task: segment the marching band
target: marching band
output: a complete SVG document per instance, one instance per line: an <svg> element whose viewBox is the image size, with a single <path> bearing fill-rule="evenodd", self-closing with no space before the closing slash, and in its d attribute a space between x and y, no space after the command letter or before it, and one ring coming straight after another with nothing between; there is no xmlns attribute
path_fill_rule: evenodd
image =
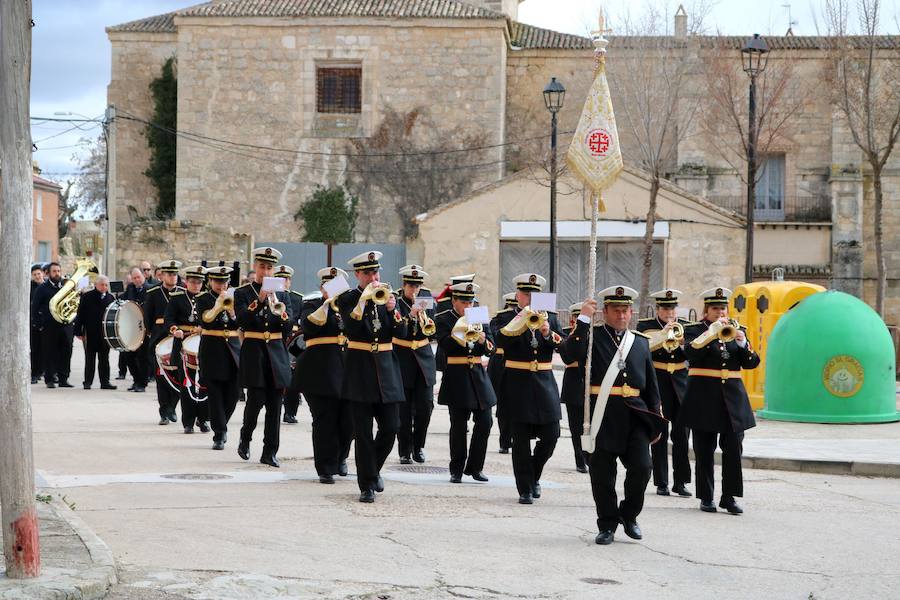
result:
<svg viewBox="0 0 900 600"><path fill-rule="evenodd" d="M569 325L562 329L556 312L532 306L532 295L543 290L547 281L535 272L514 277L515 293L504 296L504 306L492 317L478 305L475 274L453 276L437 297L423 286L428 275L420 264L400 268L401 289L381 282L381 252L365 251L348 262L353 274L331 265L317 271L321 292L307 299L290 289L293 268L279 264L282 254L273 247L254 248L250 281L238 287L238 266L188 266L173 258L158 264L161 281L139 301L118 299L105 308L102 336L113 350L148 355L154 361L160 426L177 421L176 408L180 400L184 433L213 431L213 451L226 448L228 425L243 389L247 394L237 454L248 461L259 412L265 410L261 463L277 468L282 407L285 423L295 423L301 393L310 407L315 470L324 485L348 475L347 461L353 441L360 502L371 503L385 488L381 471L397 440L400 464L423 463L438 371L442 372L436 401L449 410L450 482L461 483L464 476L486 483L485 460L496 405L500 453L511 453L519 504L531 504L542 496L541 476L559 438L564 403L577 472L589 473L597 514L597 545L611 544L619 524L631 539L643 537L637 521L651 476L658 495L691 497L688 437L693 437L697 494L702 512L714 512L714 450L722 449L722 492L718 506L733 515L744 512L735 499L743 495L741 464L743 432L755 424L740 370L756 368L760 361L742 328L727 316L730 291L722 286L703 292L703 319L693 324L675 316L681 292L670 288L653 293L657 315L637 321L637 330L630 329L636 290L616 285L569 307ZM619 502L616 492L617 460L625 467L624 498ZM553 360L557 352L562 360L562 391L556 383ZM672 443L672 488L669 484L668 440Z"/></svg>

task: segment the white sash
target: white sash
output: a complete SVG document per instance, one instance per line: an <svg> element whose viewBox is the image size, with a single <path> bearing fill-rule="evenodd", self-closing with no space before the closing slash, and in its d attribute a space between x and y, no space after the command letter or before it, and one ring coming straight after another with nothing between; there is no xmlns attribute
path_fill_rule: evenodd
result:
<svg viewBox="0 0 900 600"><path fill-rule="evenodd" d="M602 423L611 389L620 371L618 367L619 358L615 355L609 365L602 381L591 420L589 432L581 436L583 452L593 453L595 446L595 441ZM621 360L626 360L634 341L635 336L630 330L626 330L621 343ZM590 373L585 373L586 378L590 378Z"/></svg>

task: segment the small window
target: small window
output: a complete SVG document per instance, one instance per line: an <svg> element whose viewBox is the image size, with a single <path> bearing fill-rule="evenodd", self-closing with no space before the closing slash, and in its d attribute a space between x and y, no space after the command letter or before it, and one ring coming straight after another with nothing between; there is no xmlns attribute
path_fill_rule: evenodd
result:
<svg viewBox="0 0 900 600"><path fill-rule="evenodd" d="M37 198L35 204L35 217L38 222L43 220L42 216L43 210L43 198L41 193L37 193Z"/></svg>
<svg viewBox="0 0 900 600"><path fill-rule="evenodd" d="M52 260L51 253L51 243L48 241L38 241L38 252L37 261L44 262L48 262Z"/></svg>
<svg viewBox="0 0 900 600"><path fill-rule="evenodd" d="M361 79L362 69L358 67L333 67L323 68L319 67L317 71L317 113L361 113Z"/></svg>

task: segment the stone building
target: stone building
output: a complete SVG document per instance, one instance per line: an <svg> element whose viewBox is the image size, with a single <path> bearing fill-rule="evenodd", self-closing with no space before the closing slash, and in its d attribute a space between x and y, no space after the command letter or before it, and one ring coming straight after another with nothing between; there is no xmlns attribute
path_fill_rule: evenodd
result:
<svg viewBox="0 0 900 600"><path fill-rule="evenodd" d="M408 255L428 262L440 255L427 247L431 220L460 212L457 204L515 188L542 158L550 121L540 92L553 75L569 90L559 121L562 133L574 130L593 72L592 43L586 38L537 28L517 21L518 0L374 0L363 2L328 0L219 0L108 28L113 66L108 95L120 115L149 121L152 104L148 86L168 56L178 58L178 130L176 219L186 224L209 223L260 239L298 241L302 231L292 216L317 185L355 182L361 201L357 240L408 243ZM874 288L871 182L861 156L823 94L811 93L803 101L782 144L770 147L762 194L757 194L755 262L758 278L780 265L792 276L848 290L871 301ZM381 125L391 112L407 119L409 137L426 149L452 150L477 137L463 161L450 162L449 153L410 158L413 185L432 184L436 173L458 172L465 178L466 190L454 197L444 197L439 186L423 212L434 216L419 222L419 235L404 235L407 224L396 210L397 198L357 184L386 176L356 159L354 142L377 144ZM681 138L674 163L666 169L670 181L682 189L671 194L732 212L732 223L742 222L743 191L738 169L715 153L699 134ZM115 198L120 217L135 224L153 213L155 194L143 172L149 157L141 121L118 119ZM895 158L885 172L888 321L900 323L900 158ZM798 85L815 88L828 64L821 37L768 37L771 64L791 59ZM689 36L677 23L667 47L697 62L713 55L733 55L737 65L743 37ZM646 51L647 39L612 37L608 65L613 95L627 57ZM740 234L731 234L732 244L721 251L729 258L725 284L739 284L744 249ZM646 202L635 179L610 213L620 214ZM704 242L704 233L673 226L667 246ZM898 60L900 37L880 39L879 58ZM631 132L619 125L626 162L637 163ZM686 101L696 101L704 94L701 74L694 71ZM674 285L669 265L682 259L667 253L664 284ZM173 246L149 246L150 253L181 251L177 236ZM696 292L706 277L678 284ZM490 228L496 245L502 241L500 223ZM538 204L541 195L532 189L528 197ZM547 245L536 242L535 252L546 253ZM677 210L664 217L675 222Z"/></svg>

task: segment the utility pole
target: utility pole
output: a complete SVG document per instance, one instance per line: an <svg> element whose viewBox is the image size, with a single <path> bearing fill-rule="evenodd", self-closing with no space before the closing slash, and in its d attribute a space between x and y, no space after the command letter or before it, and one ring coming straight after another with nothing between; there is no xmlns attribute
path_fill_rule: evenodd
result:
<svg viewBox="0 0 900 600"><path fill-rule="evenodd" d="M36 577L40 574L39 530L35 504L35 497L30 392L29 305L29 273L33 244L32 220L33 210L32 149L29 120L32 8L31 0L0 1L0 137L0 161L3 171L0 192L0 213L3 219L0 240L0 307L0 363L3 367L0 371L0 498L4 557L7 577L16 579Z"/></svg>
<svg viewBox="0 0 900 600"><path fill-rule="evenodd" d="M118 278L117 265L117 249L116 244L117 222L117 200L116 191L117 187L116 166L116 135L117 131L116 114L116 109L114 105L109 105L106 111L105 123L107 162L106 185L106 233L105 272L112 278Z"/></svg>

